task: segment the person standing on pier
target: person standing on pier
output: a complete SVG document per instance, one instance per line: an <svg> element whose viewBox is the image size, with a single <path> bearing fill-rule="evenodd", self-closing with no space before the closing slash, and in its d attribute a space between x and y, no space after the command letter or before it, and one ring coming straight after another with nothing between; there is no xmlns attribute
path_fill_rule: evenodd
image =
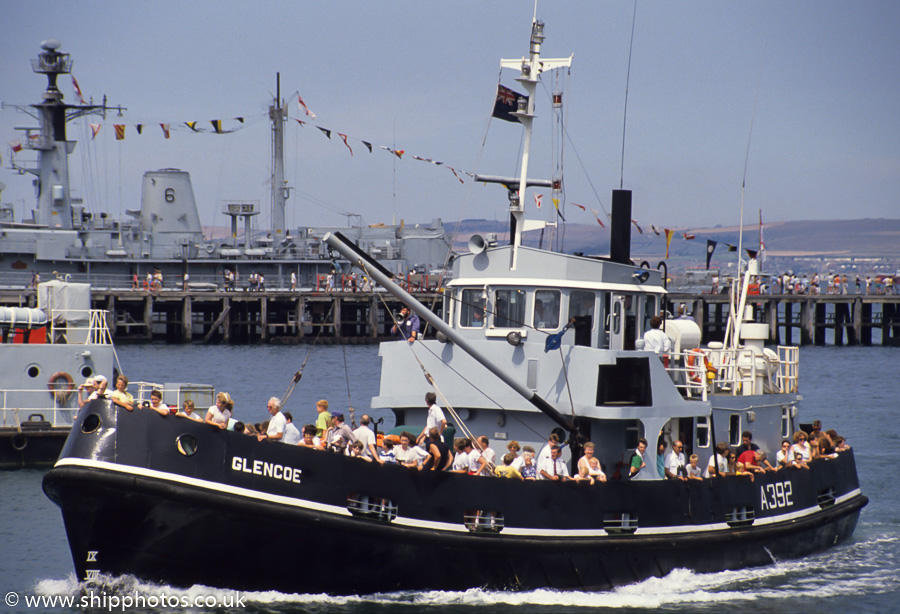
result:
<svg viewBox="0 0 900 614"><path fill-rule="evenodd" d="M408 306L403 306L400 311L400 317L391 330L392 334L406 339L409 343L413 343L417 339L419 332L420 320L416 314L410 312Z"/></svg>

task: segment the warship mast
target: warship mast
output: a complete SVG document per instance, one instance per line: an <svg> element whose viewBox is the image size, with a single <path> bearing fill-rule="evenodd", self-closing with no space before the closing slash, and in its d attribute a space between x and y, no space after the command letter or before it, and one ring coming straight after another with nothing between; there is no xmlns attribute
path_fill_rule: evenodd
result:
<svg viewBox="0 0 900 614"><path fill-rule="evenodd" d="M286 238L285 221L285 211L286 201L290 194L290 190L284 178L284 127L287 117L287 109L280 96L280 73L276 73L276 95L269 109L269 117L272 123L272 172L271 179L272 201L272 219L271 236L273 243L273 247L277 246ZM247 237L248 243L251 238Z"/></svg>
<svg viewBox="0 0 900 614"><path fill-rule="evenodd" d="M90 114L106 117L106 111L116 109L120 115L123 107L107 107L105 95L102 104L67 105L56 83L59 74L70 74L73 62L68 53L59 52L60 42L54 39L47 39L41 43L42 52L32 62L33 72L47 75L48 84L40 103L27 106L9 105L25 112L39 121L40 128L18 128L27 132L22 147L38 151L37 167L32 168L19 165L13 160L10 165L21 173L30 173L38 177L34 181L38 205L32 220L35 224L53 229L69 230L82 227L82 219L73 217L73 200L70 190L68 155L74 151L77 141L68 141L66 135L66 124L73 119Z"/></svg>

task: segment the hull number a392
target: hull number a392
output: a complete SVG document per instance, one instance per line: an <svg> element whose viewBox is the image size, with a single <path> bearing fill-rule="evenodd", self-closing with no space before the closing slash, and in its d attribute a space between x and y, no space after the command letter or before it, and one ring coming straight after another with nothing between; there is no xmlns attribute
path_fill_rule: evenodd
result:
<svg viewBox="0 0 900 614"><path fill-rule="evenodd" d="M789 507L793 505L792 496L792 487L790 481L779 482L767 484L760 487L761 497L761 510Z"/></svg>

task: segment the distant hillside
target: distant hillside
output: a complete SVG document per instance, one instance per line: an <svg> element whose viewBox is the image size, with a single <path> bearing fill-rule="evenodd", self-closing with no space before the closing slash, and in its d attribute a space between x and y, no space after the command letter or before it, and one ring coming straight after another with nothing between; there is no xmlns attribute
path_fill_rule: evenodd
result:
<svg viewBox="0 0 900 614"><path fill-rule="evenodd" d="M777 222L764 225L764 240L768 258L792 258L805 257L820 258L851 257L855 258L900 259L900 219L861 219L863 220ZM709 228L676 229L669 251L669 260L694 265L705 263L707 240L717 241L713 261L728 259L727 244L738 245L738 227L715 227ZM609 253L609 228L603 229L598 225L566 224L563 250L568 253L576 252L605 255ZM658 236L647 225L641 234L632 224L632 256L656 261L664 257L666 249L664 233ZM458 250L465 251L469 236L474 233L496 232L503 240L507 235L506 223L487 220L463 220L460 224L456 245ZM743 247L756 249L759 241L758 225L745 227L743 235ZM540 231L532 231L526 234L525 244L538 245ZM548 246L549 229L545 229L544 247ZM685 240L682 233L695 236L694 240ZM454 228L456 223L447 223L447 228Z"/></svg>

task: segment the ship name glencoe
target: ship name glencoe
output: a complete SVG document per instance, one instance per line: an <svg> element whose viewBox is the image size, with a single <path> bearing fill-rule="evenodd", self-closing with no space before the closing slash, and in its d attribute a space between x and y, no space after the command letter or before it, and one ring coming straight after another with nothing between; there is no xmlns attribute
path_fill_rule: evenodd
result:
<svg viewBox="0 0 900 614"><path fill-rule="evenodd" d="M301 483L301 478L302 470L297 468L290 467L279 464L256 460L251 461L242 457L236 456L232 458L232 470L268 477L298 484Z"/></svg>

